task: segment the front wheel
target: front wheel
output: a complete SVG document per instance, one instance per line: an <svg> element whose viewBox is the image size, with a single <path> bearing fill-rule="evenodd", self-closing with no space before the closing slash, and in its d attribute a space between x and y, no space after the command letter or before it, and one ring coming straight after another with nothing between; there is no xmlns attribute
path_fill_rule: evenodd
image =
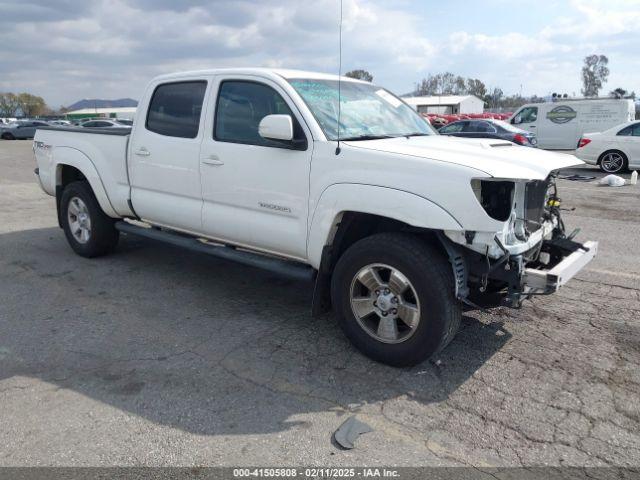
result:
<svg viewBox="0 0 640 480"><path fill-rule="evenodd" d="M115 220L106 215L101 209L89 184L83 180L71 183L65 187L61 199L60 214L65 235L71 247L78 255L89 258L104 255L112 251L118 243L119 233L114 225Z"/></svg>
<svg viewBox="0 0 640 480"><path fill-rule="evenodd" d="M461 305L454 295L454 284L451 266L441 252L414 235L399 233L383 233L368 237L355 243L339 259L332 278L332 296L340 325L346 335L359 350L374 360L394 366L409 366L422 362L444 348L453 338L459 327L461 319Z"/></svg>
<svg viewBox="0 0 640 480"><path fill-rule="evenodd" d="M625 155L621 152L615 151L610 151L604 153L600 158L599 164L601 171L611 174L621 172L627 168L627 159Z"/></svg>
<svg viewBox="0 0 640 480"><path fill-rule="evenodd" d="M13 134L8 132L6 132L2 134L1 138L5 140L15 140L15 138Z"/></svg>

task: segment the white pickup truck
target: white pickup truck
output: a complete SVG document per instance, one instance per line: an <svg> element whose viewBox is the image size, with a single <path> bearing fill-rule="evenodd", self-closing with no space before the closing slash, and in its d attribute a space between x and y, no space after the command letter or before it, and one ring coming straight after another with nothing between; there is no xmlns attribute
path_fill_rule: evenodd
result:
<svg viewBox="0 0 640 480"><path fill-rule="evenodd" d="M416 364L444 348L453 338L459 326L463 306L519 305L531 295L553 293L595 257L597 242L576 243L564 231L555 184L556 169L582 163L574 157L540 151L497 140L462 139L438 136L412 108L383 88L359 80L306 72L265 69L221 69L172 74L153 79L146 89L131 129L104 129L48 127L38 129L34 141L38 180L45 192L56 197L59 222L74 252L89 258L113 251L121 232L143 236L315 281L312 311L319 314L333 306L343 330L356 347L375 360L398 366Z"/></svg>

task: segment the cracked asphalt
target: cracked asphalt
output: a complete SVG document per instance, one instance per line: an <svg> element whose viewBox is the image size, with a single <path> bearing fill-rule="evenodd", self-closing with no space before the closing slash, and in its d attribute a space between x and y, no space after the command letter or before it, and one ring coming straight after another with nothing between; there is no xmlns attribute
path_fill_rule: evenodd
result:
<svg viewBox="0 0 640 480"><path fill-rule="evenodd" d="M54 201L35 184L30 141L0 141L0 430L0 466L131 466L362 465L417 466L638 466L640 462L640 187L606 188L590 183L560 181L560 190L569 226L583 228L578 238L600 240L600 254L594 262L556 296L534 298L520 310L497 309L489 313L467 312L457 338L437 359L410 369L396 369L373 363L356 352L344 338L331 314L315 320L309 313L311 287L250 268L133 237L123 237L116 254L91 261L74 255L56 225ZM340 451L330 442L333 431L352 413L376 430L360 437L353 451ZM593 169L578 168L578 172L601 176Z"/></svg>

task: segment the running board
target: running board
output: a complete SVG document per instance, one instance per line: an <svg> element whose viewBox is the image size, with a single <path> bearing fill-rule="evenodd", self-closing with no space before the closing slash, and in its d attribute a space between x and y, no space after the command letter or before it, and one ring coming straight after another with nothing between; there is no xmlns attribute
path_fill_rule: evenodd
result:
<svg viewBox="0 0 640 480"><path fill-rule="evenodd" d="M115 222L116 229L124 233L140 236L194 251L208 254L213 256L245 265L266 270L276 274L304 281L313 281L315 277L315 270L311 267L298 262L282 259L272 256L263 255L222 245L213 245L193 237L155 228L150 228L139 226L123 221Z"/></svg>

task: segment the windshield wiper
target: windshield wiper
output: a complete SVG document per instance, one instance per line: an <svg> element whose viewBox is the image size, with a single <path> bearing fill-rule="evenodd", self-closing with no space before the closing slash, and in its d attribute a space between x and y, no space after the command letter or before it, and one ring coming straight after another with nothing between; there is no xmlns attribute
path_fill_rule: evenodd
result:
<svg viewBox="0 0 640 480"><path fill-rule="evenodd" d="M413 133L403 135L408 138L410 137L421 136L428 136L432 135L432 134L420 132L415 132Z"/></svg>
<svg viewBox="0 0 640 480"><path fill-rule="evenodd" d="M343 141L351 141L368 140L372 140L390 138L396 138L399 136L397 135L374 135L366 134L368 135L364 135L349 137L341 138L338 140Z"/></svg>

